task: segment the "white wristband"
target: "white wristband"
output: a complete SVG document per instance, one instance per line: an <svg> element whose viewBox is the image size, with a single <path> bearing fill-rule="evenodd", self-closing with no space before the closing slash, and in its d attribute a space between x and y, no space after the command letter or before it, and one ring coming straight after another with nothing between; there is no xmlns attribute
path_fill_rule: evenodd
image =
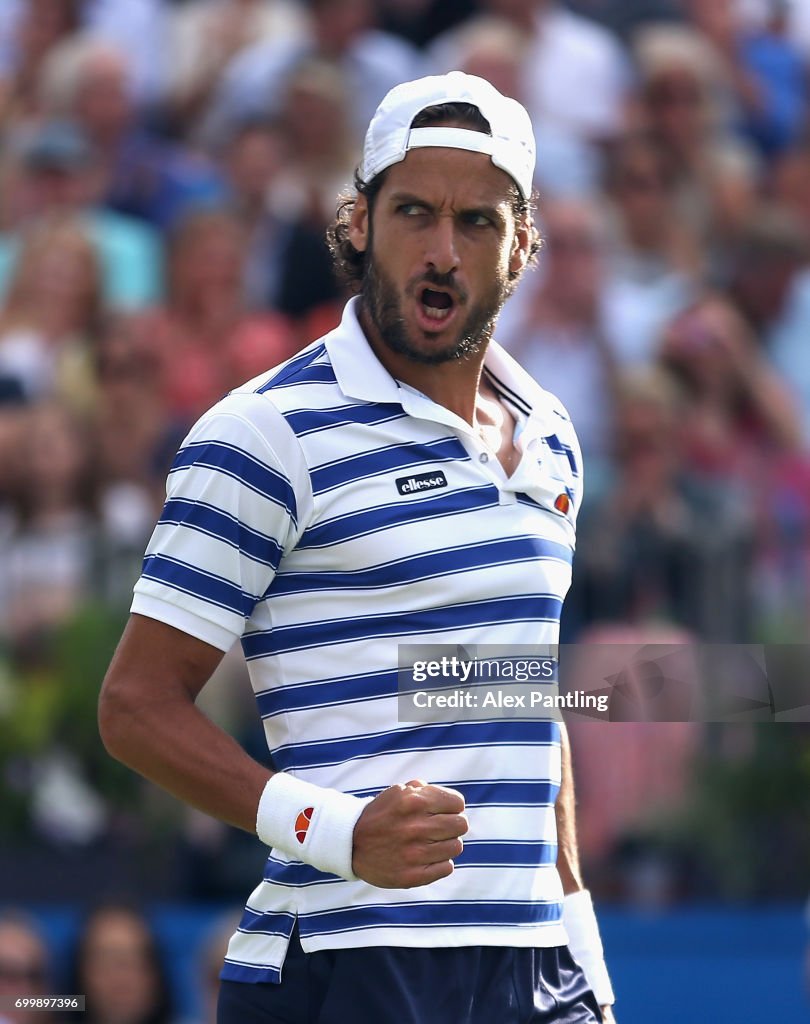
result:
<svg viewBox="0 0 810 1024"><path fill-rule="evenodd" d="M565 896L563 903L563 923L568 935L568 946L573 957L582 969L586 979L597 1001L600 1006L611 1005L616 1001L605 962L601 939L591 897L588 890L581 890Z"/></svg>
<svg viewBox="0 0 810 1024"><path fill-rule="evenodd" d="M363 799L309 783L282 772L277 772L268 780L259 802L256 826L257 835L265 844L303 861L322 871L332 873L349 880L358 878L352 871L353 833L355 825L366 805L372 798Z"/></svg>

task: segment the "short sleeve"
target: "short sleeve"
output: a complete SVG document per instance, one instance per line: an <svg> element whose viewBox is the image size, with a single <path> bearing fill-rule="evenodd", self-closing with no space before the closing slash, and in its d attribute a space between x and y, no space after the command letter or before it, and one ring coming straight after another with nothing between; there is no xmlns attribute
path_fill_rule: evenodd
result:
<svg viewBox="0 0 810 1024"><path fill-rule="evenodd" d="M582 504L584 489L584 469L582 453L576 432L571 421L567 419L566 425L559 433L566 452L570 468L571 480L570 486L572 503L572 518L575 523Z"/></svg>
<svg viewBox="0 0 810 1024"><path fill-rule="evenodd" d="M265 597L284 553L296 544L311 509L312 497L309 476L297 439L267 396L245 393L230 395L199 420L183 443L169 472L166 503L146 551L141 576L135 586L131 612L163 621L226 652L243 633L257 603Z"/></svg>

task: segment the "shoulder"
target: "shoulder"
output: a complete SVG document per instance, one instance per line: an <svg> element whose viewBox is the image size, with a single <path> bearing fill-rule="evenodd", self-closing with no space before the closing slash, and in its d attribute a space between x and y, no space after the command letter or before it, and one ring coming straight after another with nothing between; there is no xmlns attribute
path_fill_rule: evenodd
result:
<svg viewBox="0 0 810 1024"><path fill-rule="evenodd" d="M327 404L331 392L336 386L336 378L325 342L321 338L278 365L254 377L224 397L198 420L186 439L187 444L215 438L236 444L243 450L258 454L272 452L279 464L286 467L301 465L303 457L296 435L289 422L293 413Z"/></svg>

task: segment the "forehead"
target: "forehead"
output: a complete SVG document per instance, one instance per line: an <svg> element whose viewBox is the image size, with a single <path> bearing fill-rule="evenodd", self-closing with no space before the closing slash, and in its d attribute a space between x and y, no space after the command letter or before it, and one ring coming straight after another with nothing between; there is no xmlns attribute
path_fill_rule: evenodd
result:
<svg viewBox="0 0 810 1024"><path fill-rule="evenodd" d="M426 147L409 150L404 160L389 167L380 194L381 199L400 193L406 193L435 205L443 205L463 209L485 206L494 207L504 204L511 208L515 187L510 176L491 162L490 155L463 150L440 147Z"/></svg>

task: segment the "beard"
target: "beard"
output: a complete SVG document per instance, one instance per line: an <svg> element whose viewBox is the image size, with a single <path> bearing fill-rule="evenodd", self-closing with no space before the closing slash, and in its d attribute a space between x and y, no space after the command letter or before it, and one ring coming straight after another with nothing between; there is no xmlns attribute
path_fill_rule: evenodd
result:
<svg viewBox="0 0 810 1024"><path fill-rule="evenodd" d="M423 349L410 338L403 313L401 301L393 282L376 263L370 247L361 289L361 301L382 341L392 351L422 365L438 365L448 362L461 360L479 353L490 340L498 316L512 289L506 274L499 269L492 286L479 302L470 308L454 340L440 348ZM452 273L444 274L429 269L406 286L405 293L415 294L420 288L434 286L454 289L457 303L466 304L467 294L455 284Z"/></svg>

